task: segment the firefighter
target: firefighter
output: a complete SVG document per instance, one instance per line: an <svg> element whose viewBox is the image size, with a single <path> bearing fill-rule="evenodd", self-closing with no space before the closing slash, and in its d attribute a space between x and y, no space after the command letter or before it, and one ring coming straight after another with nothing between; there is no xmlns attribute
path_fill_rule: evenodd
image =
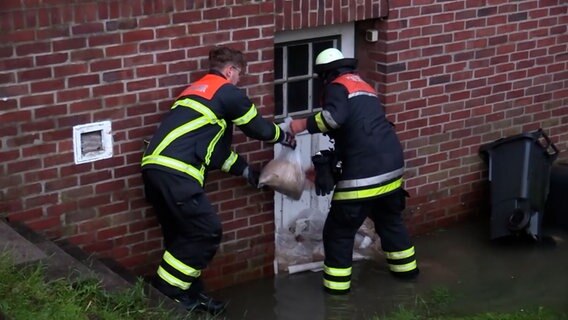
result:
<svg viewBox="0 0 568 320"><path fill-rule="evenodd" d="M215 314L222 312L226 306L225 302L214 300L206 294L200 277L203 270L214 257L222 238L222 224L203 188L209 169L217 169L230 174L245 177L251 186L258 187L259 173L247 164L246 160L230 149L234 124L249 137L271 143L280 143L294 149L296 143L293 136L285 132L277 125L264 119L244 92L236 86L242 72L247 66L242 52L226 47L215 47L209 51L209 73L189 85L178 97L149 142L141 163L146 197L153 206L162 229L165 250L153 284L164 294L180 303L188 310L200 310Z"/></svg>
<svg viewBox="0 0 568 320"><path fill-rule="evenodd" d="M391 273L397 277L409 279L415 278L419 272L416 260L414 247L410 240L402 219L401 214L405 207L407 193L403 188L403 170L404 164L402 148L392 124L385 118L385 112L374 89L360 77L356 71L357 59L345 58L339 49L329 48L317 55L314 67L314 71L323 82L322 110L304 119L294 119L291 123L291 130L294 135L307 129L310 134L321 133L329 136L335 144L333 150L323 150L312 157L316 174L315 185L317 195L326 195L334 190L329 213L324 225L323 240L325 253L323 283L326 291L335 294L349 293L352 270L352 257L355 235L367 216L374 222Z"/></svg>

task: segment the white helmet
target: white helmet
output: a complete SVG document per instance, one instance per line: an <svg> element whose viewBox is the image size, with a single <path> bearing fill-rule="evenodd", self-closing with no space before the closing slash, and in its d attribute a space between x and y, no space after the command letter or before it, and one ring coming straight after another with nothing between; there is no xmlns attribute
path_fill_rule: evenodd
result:
<svg viewBox="0 0 568 320"><path fill-rule="evenodd" d="M357 60L352 58L345 58L341 51L335 48L328 48L319 53L316 58L314 66L314 72L320 75L328 71L342 67L348 67L355 68L357 64Z"/></svg>
<svg viewBox="0 0 568 320"><path fill-rule="evenodd" d="M344 54L343 56L342 52L335 48L329 48L322 51L322 52L317 55L315 63L316 65L320 65L330 63L337 60L344 59Z"/></svg>

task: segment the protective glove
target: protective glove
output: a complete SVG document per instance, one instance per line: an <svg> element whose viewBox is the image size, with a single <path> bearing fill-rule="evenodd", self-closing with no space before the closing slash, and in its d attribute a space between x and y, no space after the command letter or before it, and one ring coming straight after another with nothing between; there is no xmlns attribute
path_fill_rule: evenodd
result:
<svg viewBox="0 0 568 320"><path fill-rule="evenodd" d="M284 137L284 138L280 143L284 146L288 147L294 150L295 150L296 146L296 141L294 135L291 134L291 133L283 131Z"/></svg>
<svg viewBox="0 0 568 320"><path fill-rule="evenodd" d="M242 174L242 176L246 178L249 185L250 185L255 188L258 188L259 183L259 179L260 173L249 166L247 166L244 170Z"/></svg>
<svg viewBox="0 0 568 320"><path fill-rule="evenodd" d="M331 193L334 188L335 184L332 168L332 160L331 155L326 153L319 152L311 158L313 163L316 175L314 184L315 186L316 194L319 196L323 196Z"/></svg>

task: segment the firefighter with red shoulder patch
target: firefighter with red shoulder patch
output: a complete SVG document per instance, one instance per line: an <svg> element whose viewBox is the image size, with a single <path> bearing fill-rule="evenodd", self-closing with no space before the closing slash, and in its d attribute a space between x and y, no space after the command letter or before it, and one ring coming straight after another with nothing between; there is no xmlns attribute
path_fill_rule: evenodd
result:
<svg viewBox="0 0 568 320"><path fill-rule="evenodd" d="M374 89L357 74L356 70L357 59L345 58L339 49L329 48L317 55L314 68L315 73L323 80L324 92L322 102L322 111L303 119L294 119L290 124L292 135L306 130L310 133L322 133L328 135L334 142L334 150L324 150L312 157L316 174L315 185L317 195L325 195L333 192L331 207L324 226L323 237L325 254L323 284L327 292L338 294L349 292L351 286L352 258L355 234L367 217L373 220L391 273L399 278L415 278L419 273L414 250L400 213L405 209L407 192L403 188L403 177L404 163L402 147L393 127L385 116L385 112Z"/></svg>
<svg viewBox="0 0 568 320"><path fill-rule="evenodd" d="M153 284L161 292L182 304L187 310L200 310L215 314L222 312L226 306L225 302L214 300L206 294L200 277L203 269L209 264L218 249L222 236L221 221L207 197L203 188L209 170L216 169L235 175L245 177L250 185L258 187L259 173L248 165L245 159L230 149L234 124L248 137L272 143L280 143L294 149L296 143L293 136L285 132L277 125L264 119L244 91L236 87L241 71L245 69L246 63L242 52L226 47L215 47L209 53L210 72L203 77L188 86L177 98L150 141L143 156L141 165L146 197L153 206L162 229L165 250Z"/></svg>

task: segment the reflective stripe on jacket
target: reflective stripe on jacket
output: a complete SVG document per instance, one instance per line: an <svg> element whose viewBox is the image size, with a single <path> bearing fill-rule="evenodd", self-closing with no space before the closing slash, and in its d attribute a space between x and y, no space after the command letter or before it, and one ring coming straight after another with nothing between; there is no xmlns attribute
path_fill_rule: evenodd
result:
<svg viewBox="0 0 568 320"><path fill-rule="evenodd" d="M335 147L338 157L342 164L342 171L334 192L333 201L355 200L368 199L381 196L391 192L401 187L403 182L402 178L404 165L402 147L392 126L385 116L385 111L379 100L375 90L355 73L349 72L340 75L324 88L323 110L308 118L307 123L308 131L312 133L320 132L328 134L335 142Z"/></svg>
<svg viewBox="0 0 568 320"><path fill-rule="evenodd" d="M191 177L199 182L203 186L208 169L217 169L237 175L241 175L247 164L245 160L230 149L232 141L233 124L237 125L247 136L272 143L278 142L283 139L280 127L266 120L259 115L255 106L243 92L218 73L209 73L189 86L180 94L151 140L142 160L142 170L153 168Z"/></svg>

